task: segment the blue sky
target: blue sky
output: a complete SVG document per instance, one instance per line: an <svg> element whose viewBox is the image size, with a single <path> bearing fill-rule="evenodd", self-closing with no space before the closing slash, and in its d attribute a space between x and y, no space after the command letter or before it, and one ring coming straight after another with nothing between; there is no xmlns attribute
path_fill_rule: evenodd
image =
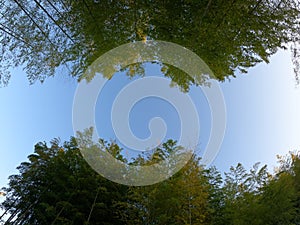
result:
<svg viewBox="0 0 300 225"><path fill-rule="evenodd" d="M261 64L250 70L247 75L237 73L238 77L220 84L224 94L227 111L227 127L223 143L219 153L213 164L223 171L228 170L230 166L241 162L248 168L256 162L261 162L269 165L271 169L276 165L276 154L285 154L292 150L300 150L300 87L296 87L289 52L280 51L272 57L270 64ZM1 134L0 151L1 155L0 162L0 186L7 184L7 177L16 172L16 168L21 162L26 160L27 155L32 153L34 145L40 141L49 141L56 137L60 137L62 141L68 140L73 135L72 122L72 111L73 99L77 84L75 80L59 74L53 78L48 78L44 84L37 83L30 86L23 72L15 69L8 87L0 88L0 97L1 107L0 116ZM134 132L138 133L142 138L148 135L147 125L150 118L154 116L160 116L165 119L169 129L174 130L169 135L176 135L176 121L177 115L173 108L159 99L152 98L140 102L132 111L130 123ZM200 138L200 153L204 148L209 136L210 118L207 103L200 88L192 90L192 96L199 111L201 127ZM114 138L109 127L108 120L109 111L105 112L111 102L100 103L111 99L107 97L98 100L96 111L96 122L105 127L104 131L97 127L100 134L106 138ZM112 90L118 90L107 86L107 96L111 96ZM156 106L154 110L148 110L149 104ZM101 103L107 107L100 108ZM113 79L110 85L114 85ZM145 113L140 113L143 109ZM167 115L163 114L167 111Z"/></svg>
<svg viewBox="0 0 300 225"><path fill-rule="evenodd" d="M132 132L138 139L145 139L150 137L151 133L149 129L149 121L155 117L159 117L163 119L167 128L166 136L162 141L157 139L153 144L156 145L169 139L179 140L181 130L180 117L173 104L161 98L151 96L142 99L135 104L130 113L129 122ZM96 109L96 124L100 126L97 129L99 135L107 140L111 139L116 140L118 144L127 149L126 146L119 142L111 123L111 111L114 101L122 88L127 88L126 90L132 88L125 85L131 84L139 78L128 79L124 73L117 73L104 87L101 92L98 99ZM204 145L208 142L210 126L211 118L209 105L201 88L197 87L192 87L189 94L191 97L193 102L196 107L200 121L200 144ZM163 77L159 65L147 63L145 66L145 71L146 77ZM137 95L142 95L144 91L135 91ZM164 96L167 91L163 91L159 94L156 94ZM140 153L137 151L129 151L132 153ZM122 102L119 104L127 104L127 102ZM122 134L126 140L127 135ZM122 121L117 121L116 124L117 124ZM124 114L124 111L120 112ZM154 130L154 132L159 130Z"/></svg>

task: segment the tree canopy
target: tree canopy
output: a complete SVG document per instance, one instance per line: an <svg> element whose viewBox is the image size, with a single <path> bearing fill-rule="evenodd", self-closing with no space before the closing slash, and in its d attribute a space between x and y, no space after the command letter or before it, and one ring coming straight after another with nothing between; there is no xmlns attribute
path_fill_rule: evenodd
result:
<svg viewBox="0 0 300 225"><path fill-rule="evenodd" d="M44 141L35 145L34 153L28 156L28 161L21 163L18 167L19 173L9 177L9 185L0 190L6 194L5 199L1 206L6 216L0 215L3 224L123 224L151 224L236 225L250 224L255 225L300 224L300 178L300 154L292 153L283 157L279 157L279 166L272 175L265 166L261 166L257 163L248 172L241 164L231 167L224 177L215 167L206 168L201 165L198 157L195 154L182 170L167 180L153 185L136 187L123 185L109 181L91 169L81 155L74 137L68 142L61 144L59 140L55 138L48 146ZM170 141L165 144L166 148L161 148L158 153L154 152L155 157L147 158L143 161L139 158L136 163L151 163L159 157L163 158L162 154L175 143ZM106 150L121 160L122 150L115 143L106 144Z"/></svg>
<svg viewBox="0 0 300 225"><path fill-rule="evenodd" d="M215 78L221 81L236 75L236 71L246 72L251 67L261 62L268 62L270 57L280 48L287 48L290 42L295 43L292 48L295 73L298 74L299 66L298 58L299 24L299 1L281 0L242 0L218 1L206 0L199 1L187 0L157 1L150 0L142 1L115 0L95 1L90 0L76 1L58 0L54 1L44 0L35 0L30 2L23 0L2 0L0 10L0 85L7 85L10 76L9 67L22 66L26 72L31 84L38 80L43 81L49 76L54 76L58 69L64 68L67 73L80 80L83 73L92 62L106 52L122 44L135 41L160 40L176 43L191 50L203 59L213 71ZM185 90L195 81L177 68L169 65L162 65L162 72ZM132 65L127 68L129 75L134 73L129 71L141 71L141 65Z"/></svg>

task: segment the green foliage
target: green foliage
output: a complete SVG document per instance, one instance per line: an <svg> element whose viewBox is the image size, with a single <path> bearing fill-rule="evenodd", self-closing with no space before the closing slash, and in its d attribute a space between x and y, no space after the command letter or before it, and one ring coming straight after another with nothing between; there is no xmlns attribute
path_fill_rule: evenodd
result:
<svg viewBox="0 0 300 225"><path fill-rule="evenodd" d="M132 199L134 199L134 204L137 205L143 204L143 208L142 213L144 220L142 224L199 224L207 224L208 216L208 183L207 179L204 175L204 171L199 163L199 159L194 156L176 175L160 183L154 185L143 187L132 187Z"/></svg>
<svg viewBox="0 0 300 225"><path fill-rule="evenodd" d="M296 174L292 172L295 167L292 162L299 160L299 156L296 157L292 154L280 161L280 168L275 175L271 176L263 166L259 171L257 163L248 174L240 163L235 167L230 169L230 173L226 175L224 188L225 194L225 204L226 224L241 225L246 224L261 225L270 224L268 225L283 224L299 224L300 222L297 212L299 212L299 205L296 204L299 198L297 187L294 182L297 182Z"/></svg>
<svg viewBox="0 0 300 225"><path fill-rule="evenodd" d="M54 75L58 69L63 67L67 69L69 75L81 79L83 73L92 62L106 52L122 44L142 40L162 40L177 43L191 50L201 57L213 71L216 78L221 81L231 76L235 76L237 71L246 72L251 67L263 61L268 62L270 57L280 48L285 48L290 41L296 44L292 48L296 74L299 70L297 44L299 40L299 2L287 0L270 1L264 0L232 0L228 1L218 0L204 0L200 1L184 0L160 1L146 0L130 1L126 0L116 1L107 0L101 1L86 0L82 1L61 1L35 0L30 2L23 0L2 0L0 10L0 85L7 85L10 75L8 69L17 66L22 66L26 71L29 81L33 83L38 80L44 81L46 77ZM163 65L161 70L185 91L196 82L182 71L168 65ZM143 75L144 71L140 64L129 66L127 75L131 76L135 74Z"/></svg>
<svg viewBox="0 0 300 225"><path fill-rule="evenodd" d="M248 172L241 164L231 168L224 178L217 169L213 167L205 169L201 164L201 160L195 154L191 159L178 173L164 181L153 185L136 187L117 184L104 178L91 169L81 155L74 137L70 141L61 145L58 139L53 140L49 146L45 143L38 143L35 147L34 154L28 155L28 162L23 162L18 166L19 174L9 176L9 186L1 189L6 193L5 200L1 205L2 210L8 210L9 217L5 224L132 224L159 224L230 225L296 225L300 224L300 156L294 153L279 158L279 166L273 176L268 172L266 166L260 167L257 162ZM130 163L137 165L150 165L168 157L177 147L175 141L169 140L153 152L152 156L140 156ZM115 157L126 162L122 155L122 149L114 143L103 142L103 147Z"/></svg>
<svg viewBox="0 0 300 225"><path fill-rule="evenodd" d="M58 140L54 140L49 148L45 143L38 143L35 147L35 153L28 156L29 162L22 163L18 168L20 174L10 176L9 187L4 189L5 193L9 193L7 200L3 203L3 207L9 209L17 218L14 222L18 221L22 224L123 224L113 210L118 202L122 201L123 195L126 191L126 187L115 184L105 179L91 169L82 157L73 137L70 142L66 142L63 146L59 146Z"/></svg>

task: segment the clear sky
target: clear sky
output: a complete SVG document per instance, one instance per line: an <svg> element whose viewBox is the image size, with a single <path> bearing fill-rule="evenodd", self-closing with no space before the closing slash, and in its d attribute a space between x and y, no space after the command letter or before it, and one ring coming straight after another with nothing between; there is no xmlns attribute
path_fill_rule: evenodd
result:
<svg viewBox="0 0 300 225"><path fill-rule="evenodd" d="M248 74L236 74L239 76L221 84L227 110L227 127L223 143L218 156L213 164L223 171L228 170L230 166L241 162L248 168L256 162L261 162L270 166L271 170L276 164L276 154L285 154L292 150L300 150L300 87L296 87L289 52L280 51L272 57L270 64L261 64L250 70ZM0 162L0 186L7 184L7 177L16 172L16 168L21 162L26 160L27 155L33 153L34 145L40 141L48 142L57 136L63 141L68 140L73 135L72 122L72 109L73 99L77 84L74 79L59 75L53 78L48 78L44 84L37 83L30 86L23 72L15 69L8 87L0 88L0 100L1 104L0 117L0 151L1 155ZM173 137L178 136L176 121L177 115L171 105L155 98L150 98L142 101L133 108L130 122L133 132L143 138L148 136L147 125L151 117L158 116L164 118L169 129L174 131L168 134ZM119 84L113 80L106 88L106 97L99 99L97 103L96 114L96 123L102 125L96 128L102 137L115 139L109 124L109 107L113 92L120 89ZM200 153L204 148L209 136L210 120L207 103L200 88L193 89L191 94L199 111L201 127L200 138ZM150 73L155 76L155 68L149 67Z"/></svg>

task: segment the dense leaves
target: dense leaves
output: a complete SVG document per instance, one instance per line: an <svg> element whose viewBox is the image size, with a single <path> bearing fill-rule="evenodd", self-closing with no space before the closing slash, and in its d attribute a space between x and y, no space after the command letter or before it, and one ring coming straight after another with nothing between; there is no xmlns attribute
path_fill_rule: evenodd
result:
<svg viewBox="0 0 300 225"><path fill-rule="evenodd" d="M263 61L268 62L269 58L280 48L286 48L288 43L293 42L293 61L295 65L295 74L299 71L297 44L299 40L299 2L288 0L232 0L228 1L220 0L203 0L199 1L185 0L170 0L166 1L140 0L135 1L123 0L119 1L111 0L97 1L89 0L77 1L57 0L53 1L45 0L35 0L30 2L23 0L1 0L0 5L0 85L7 85L10 76L8 68L19 66L23 66L31 84L38 80L43 81L46 77L54 75L58 69L65 68L68 74L79 79L88 66L97 58L106 52L122 44L142 40L162 40L177 43L191 50L201 57L210 67L214 73L215 78L222 81L227 77L234 76L236 71L247 72L247 69ZM183 90L187 90L195 81L177 68L169 65L162 65L162 70L165 75L181 86ZM128 74L144 74L141 65L131 65L128 69ZM133 73L129 71L139 71Z"/></svg>
<svg viewBox="0 0 300 225"><path fill-rule="evenodd" d="M29 162L24 162L18 167L20 174L11 176L9 188L5 189L8 194L8 198L2 205L11 211L11 216L8 220L8 225L10 220L24 224L83 224L87 223L94 224L122 224L115 214L115 205L123 199L126 190L125 186L121 186L110 182L104 179L91 169L81 156L73 138L69 143L59 146L56 140L52 142L50 148L44 143L38 143L35 147L35 154L28 156ZM12 218L16 215L16 219Z"/></svg>
<svg viewBox="0 0 300 225"><path fill-rule="evenodd" d="M6 224L182 224L241 225L245 224L259 225L300 224L299 212L300 208L300 156L292 153L287 156L279 158L279 166L273 175L268 172L266 166L261 167L257 163L248 172L240 163L235 167L231 167L229 172L224 177L214 168L204 168L201 164L201 160L195 156L176 174L163 182L149 186L131 187L118 184L105 179L90 168L81 155L74 138L60 146L58 139L53 140L49 146L45 143L38 143L35 147L35 153L28 156L29 161L21 163L18 168L19 174L9 176L9 186L2 189L7 195L1 207L6 213ZM136 164L154 163L158 158L162 159L177 144L170 140L153 153L152 159L146 157L143 162L140 157L136 159ZM122 150L115 144L106 142L105 149L117 158L122 159Z"/></svg>

